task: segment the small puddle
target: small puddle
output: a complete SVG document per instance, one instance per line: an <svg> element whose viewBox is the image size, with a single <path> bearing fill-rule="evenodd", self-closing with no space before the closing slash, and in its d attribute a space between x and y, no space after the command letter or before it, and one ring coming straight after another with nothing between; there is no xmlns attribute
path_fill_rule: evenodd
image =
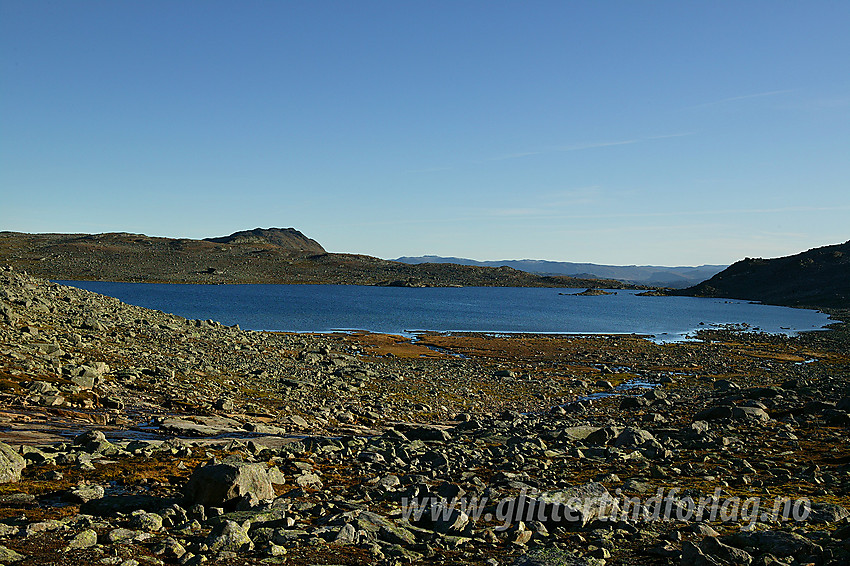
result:
<svg viewBox="0 0 850 566"><path fill-rule="evenodd" d="M611 397L623 396L634 389L645 390L650 390L660 386L661 384L652 382L639 378L635 378L622 383L616 386L611 390L594 393L578 397L572 401L554 406L550 408L565 408L580 402L596 400ZM532 411L524 414L528 415L533 414L541 414L537 411Z"/></svg>
<svg viewBox="0 0 850 566"><path fill-rule="evenodd" d="M312 438L338 439L342 437L327 435L314 435L293 433L285 435L270 434L247 431L230 431L215 435L178 435L162 429L152 421L147 421L138 424L128 429L104 431L106 438L112 441L153 441L162 442L172 439L177 439L192 442L205 442L227 440L239 440L243 441L268 439L282 439L286 442L297 441ZM71 435L79 434L78 430Z"/></svg>
<svg viewBox="0 0 850 566"><path fill-rule="evenodd" d="M435 352L453 357L459 359L470 359L465 355L454 352L448 349L440 347L427 344L418 344ZM411 343L418 343L418 338L411 340Z"/></svg>
<svg viewBox="0 0 850 566"><path fill-rule="evenodd" d="M564 407L583 401L589 401L611 397L623 396L633 389L650 390L660 386L660 384L647 381L643 379L637 378L622 383L614 387L613 390L599 392L586 395L579 397L572 401L557 406Z"/></svg>

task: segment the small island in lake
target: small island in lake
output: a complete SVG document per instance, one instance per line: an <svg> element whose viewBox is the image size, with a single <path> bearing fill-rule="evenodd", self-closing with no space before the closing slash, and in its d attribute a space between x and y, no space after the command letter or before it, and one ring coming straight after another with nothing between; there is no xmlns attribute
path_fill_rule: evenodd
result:
<svg viewBox="0 0 850 566"><path fill-rule="evenodd" d="M589 288L584 291L577 293L559 293L560 295L577 296L591 296L612 295L616 295L616 292L606 291L602 289L594 288Z"/></svg>

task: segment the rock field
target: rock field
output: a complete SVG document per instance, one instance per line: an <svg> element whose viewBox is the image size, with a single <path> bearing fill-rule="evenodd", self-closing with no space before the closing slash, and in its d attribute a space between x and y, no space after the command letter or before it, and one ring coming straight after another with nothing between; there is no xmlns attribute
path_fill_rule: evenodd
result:
<svg viewBox="0 0 850 566"><path fill-rule="evenodd" d="M847 324L794 338L729 330L704 330L692 341L662 345L638 336L424 334L415 339L366 333L306 335L253 332L145 309L3 268L0 282L0 564L33 565L287 564L674 565L842 565L850 563L850 355Z"/></svg>

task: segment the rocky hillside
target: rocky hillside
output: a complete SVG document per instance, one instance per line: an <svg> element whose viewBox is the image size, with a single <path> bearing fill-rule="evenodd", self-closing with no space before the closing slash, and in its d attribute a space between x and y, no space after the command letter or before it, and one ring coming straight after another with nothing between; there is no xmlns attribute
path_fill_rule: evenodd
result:
<svg viewBox="0 0 850 566"><path fill-rule="evenodd" d="M850 241L844 243L812 249L796 255L771 259L747 258L738 262L706 281L676 293L691 296L721 297L754 300L776 305L846 308L850 307Z"/></svg>
<svg viewBox="0 0 850 566"><path fill-rule="evenodd" d="M237 283L390 285L411 287L461 285L466 286L585 287L625 288L631 287L619 281L535 275L507 267L496 268L442 264L409 265L364 255L328 253L317 242L291 229L258 229L236 233L226 237L201 240L161 238L129 233L85 234L34 234L0 232L0 264L7 264L35 275L56 280L82 280L177 283Z"/></svg>

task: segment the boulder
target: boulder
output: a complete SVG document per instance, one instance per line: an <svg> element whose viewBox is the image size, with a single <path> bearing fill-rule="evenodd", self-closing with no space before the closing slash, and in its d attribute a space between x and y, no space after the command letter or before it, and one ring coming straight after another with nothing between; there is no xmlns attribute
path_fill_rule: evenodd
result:
<svg viewBox="0 0 850 566"><path fill-rule="evenodd" d="M713 388L718 391L723 392L735 391L740 390L740 386L733 382L727 379L718 379L713 382Z"/></svg>
<svg viewBox="0 0 850 566"><path fill-rule="evenodd" d="M18 321L18 317L11 306L4 303L0 303L0 321L1 321L9 325L13 325Z"/></svg>
<svg viewBox="0 0 850 566"><path fill-rule="evenodd" d="M598 429L595 431L587 435L585 439L589 444L605 445L615 438L619 436L622 431L621 427L607 426Z"/></svg>
<svg viewBox="0 0 850 566"><path fill-rule="evenodd" d="M559 438L567 442L572 442L586 439L589 436L599 430L599 427L587 426L583 426L571 426L563 428L559 434Z"/></svg>
<svg viewBox="0 0 850 566"><path fill-rule="evenodd" d="M376 513L367 511L360 511L355 518L355 524L358 530L369 533L390 544L401 544L405 545L415 543L415 536L410 530L397 524L385 517Z"/></svg>
<svg viewBox="0 0 850 566"><path fill-rule="evenodd" d="M305 488L322 489L323 485L322 481L317 474L310 472L305 471L299 476L295 478L295 483L299 486Z"/></svg>
<svg viewBox="0 0 850 566"><path fill-rule="evenodd" d="M85 390L89 390L95 387L96 383L96 379L94 376L81 375L77 376L71 377L71 382L78 387Z"/></svg>
<svg viewBox="0 0 850 566"><path fill-rule="evenodd" d="M223 462L211 461L195 469L186 486L184 493L189 502L216 507L233 507L242 499L270 500L274 498L275 493L267 471L267 465L262 463L253 464L235 461Z"/></svg>
<svg viewBox="0 0 850 566"><path fill-rule="evenodd" d="M0 560L4 563L9 563L18 562L23 560L27 557L20 554L15 551L4 546L0 546Z"/></svg>
<svg viewBox="0 0 850 566"><path fill-rule="evenodd" d="M726 418L732 418L732 408L728 406L720 405L707 408L699 412L694 415L694 421L709 421Z"/></svg>
<svg viewBox="0 0 850 566"><path fill-rule="evenodd" d="M817 502L819 503L812 503L808 508L808 516L806 520L816 523L823 523L827 524L837 522L849 516L850 514L847 509L837 504L831 503Z"/></svg>
<svg viewBox="0 0 850 566"><path fill-rule="evenodd" d="M759 421L764 422L770 420L769 416L763 409L756 407L747 407L741 406L732 408L732 417L739 420Z"/></svg>
<svg viewBox="0 0 850 566"><path fill-rule="evenodd" d="M603 485L596 481L562 490L523 495L501 501L496 511L498 520L512 523L532 517L544 523L563 526L576 524L583 526L595 519L605 519L614 515L617 509L617 503L614 498Z"/></svg>
<svg viewBox="0 0 850 566"><path fill-rule="evenodd" d="M136 541L142 541L154 535L140 531L122 528L114 528L107 533L107 540L113 544L129 544Z"/></svg>
<svg viewBox="0 0 850 566"><path fill-rule="evenodd" d="M645 393L642 398L650 402L662 401L667 399L667 393L660 389L652 389Z"/></svg>
<svg viewBox="0 0 850 566"><path fill-rule="evenodd" d="M428 426L414 426L404 433L407 438L411 440L434 441L446 441L451 438L450 434L444 430L436 427Z"/></svg>
<svg viewBox="0 0 850 566"><path fill-rule="evenodd" d="M73 444L80 447L85 451L89 453L105 453L109 454L117 451L117 448L107 440L103 432L96 430L91 430L76 436L73 440Z"/></svg>
<svg viewBox="0 0 850 566"><path fill-rule="evenodd" d="M253 543L248 534L248 528L240 525L232 521L226 521L213 530L207 538L205 542L209 549L213 552L225 551L236 552L251 550L253 547Z"/></svg>
<svg viewBox="0 0 850 566"><path fill-rule="evenodd" d="M713 558L706 556L697 545L690 541L687 540L682 543L682 548L680 566L721 566L723 563Z"/></svg>
<svg viewBox="0 0 850 566"><path fill-rule="evenodd" d="M756 549L760 552L768 553L779 558L812 554L819 550L818 546L804 537L796 533L776 530L768 531L742 531L729 536L723 539L738 545Z"/></svg>
<svg viewBox="0 0 850 566"><path fill-rule="evenodd" d="M7 444L0 442L0 483L15 482L21 480L21 473L26 465L26 460L11 447Z"/></svg>
<svg viewBox="0 0 850 566"><path fill-rule="evenodd" d="M301 428L309 428L310 425L306 419L299 415L289 415L289 419L291 423Z"/></svg>
<svg viewBox="0 0 850 566"><path fill-rule="evenodd" d="M648 404L648 403L644 398L640 397L636 397L626 396L621 399L619 406L620 409L630 409L639 408Z"/></svg>
<svg viewBox="0 0 850 566"><path fill-rule="evenodd" d="M162 516L156 513L151 513L143 510L133 511L129 526L142 531L157 531L163 528L163 520Z"/></svg>
<svg viewBox="0 0 850 566"><path fill-rule="evenodd" d="M86 529L75 536L63 550L65 552L80 549L91 548L97 544L98 537L97 532L91 529Z"/></svg>
<svg viewBox="0 0 850 566"><path fill-rule="evenodd" d="M84 485L72 490L67 494L67 499L74 502L85 503L94 500L103 498L105 494L105 489L99 485Z"/></svg>
<svg viewBox="0 0 850 566"><path fill-rule="evenodd" d="M657 442L653 435L648 431L629 427L623 430L616 438L613 446L620 448L627 448L640 446L646 443L657 443Z"/></svg>
<svg viewBox="0 0 850 566"><path fill-rule="evenodd" d="M726 564L743 565L748 565L752 563L753 557L745 551L725 544L721 542L715 537L710 536L704 538L699 545L699 549L705 555Z"/></svg>
<svg viewBox="0 0 850 566"><path fill-rule="evenodd" d="M186 418L168 417L161 419L158 423L162 431L180 437L187 436L196 437L217 436L225 434L235 434L244 432L242 423L233 419L228 418L215 415L210 416L198 415L194 415Z"/></svg>
<svg viewBox="0 0 850 566"><path fill-rule="evenodd" d="M354 544L357 538L357 532L353 525L346 523L338 528L328 531L327 535L327 539L331 544L340 545L349 545Z"/></svg>
<svg viewBox="0 0 850 566"><path fill-rule="evenodd" d="M285 476L278 467L272 465L267 471L268 476L271 483L275 485L282 485L286 483L286 479Z"/></svg>

